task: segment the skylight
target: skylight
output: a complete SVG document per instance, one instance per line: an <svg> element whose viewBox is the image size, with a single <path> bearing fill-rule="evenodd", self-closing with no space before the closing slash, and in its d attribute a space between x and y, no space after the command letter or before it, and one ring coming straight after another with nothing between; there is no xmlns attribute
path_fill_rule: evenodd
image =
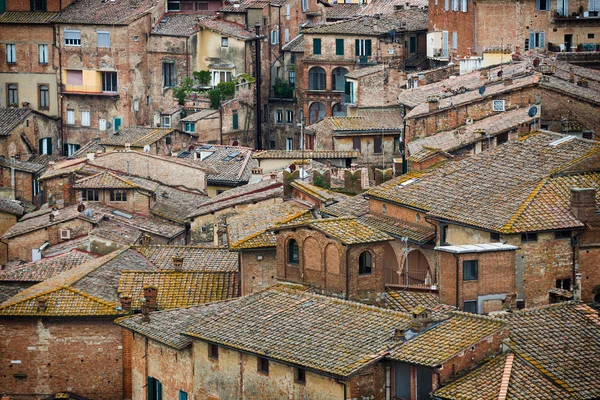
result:
<svg viewBox="0 0 600 400"><path fill-rule="evenodd" d="M552 142L548 145L552 146L556 146L567 142L570 141L575 138L575 136L569 135L568 135Z"/></svg>
<svg viewBox="0 0 600 400"><path fill-rule="evenodd" d="M416 178L412 178L405 181L403 182L398 185L399 186L406 186L418 181L420 179Z"/></svg>
<svg viewBox="0 0 600 400"><path fill-rule="evenodd" d="M235 151L224 158L223 161L227 162L238 156L240 153L239 151Z"/></svg>

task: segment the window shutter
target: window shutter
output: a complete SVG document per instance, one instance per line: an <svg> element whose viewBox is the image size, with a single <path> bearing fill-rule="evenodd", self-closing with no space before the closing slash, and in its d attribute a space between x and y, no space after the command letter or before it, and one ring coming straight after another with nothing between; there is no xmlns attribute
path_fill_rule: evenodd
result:
<svg viewBox="0 0 600 400"><path fill-rule="evenodd" d="M162 385L160 381L158 380L156 380L156 400L162 400Z"/></svg>
<svg viewBox="0 0 600 400"><path fill-rule="evenodd" d="M462 0L462 10L463 12L467 12L468 10L468 0Z"/></svg>
<svg viewBox="0 0 600 400"><path fill-rule="evenodd" d="M535 38L535 32L530 32L529 49L532 49L536 47Z"/></svg>
<svg viewBox="0 0 600 400"><path fill-rule="evenodd" d="M336 39L336 55L344 55L344 39Z"/></svg>
<svg viewBox="0 0 600 400"><path fill-rule="evenodd" d="M287 5L286 8L286 19L289 20L290 20L290 5Z"/></svg>
<svg viewBox="0 0 600 400"><path fill-rule="evenodd" d="M457 49L457 32L453 32L452 35L452 47L453 49Z"/></svg>
<svg viewBox="0 0 600 400"><path fill-rule="evenodd" d="M232 119L232 129L238 129L238 114L236 113L237 114L233 114Z"/></svg>
<svg viewBox="0 0 600 400"><path fill-rule="evenodd" d="M538 47L543 48L545 48L545 32L540 32L539 35L539 42Z"/></svg>
<svg viewBox="0 0 600 400"><path fill-rule="evenodd" d="M443 31L443 38L442 42L443 48L443 54L446 58L448 55L448 31Z"/></svg>
<svg viewBox="0 0 600 400"><path fill-rule="evenodd" d="M367 56L371 56L372 55L372 51L371 40L367 40L365 41L366 47L366 54Z"/></svg>
<svg viewBox="0 0 600 400"><path fill-rule="evenodd" d="M345 93L348 97L351 93L351 82L346 81L345 84Z"/></svg>
<svg viewBox="0 0 600 400"><path fill-rule="evenodd" d="M47 142L47 153L48 155L52 155L53 151L52 138L46 138Z"/></svg>
<svg viewBox="0 0 600 400"><path fill-rule="evenodd" d="M356 39L355 42L355 55L358 56L360 55L360 40Z"/></svg>
<svg viewBox="0 0 600 400"><path fill-rule="evenodd" d="M47 0L42 0L42 11L47 11Z"/></svg>
<svg viewBox="0 0 600 400"><path fill-rule="evenodd" d="M540 10L540 0L536 0L536 10Z"/></svg>
<svg viewBox="0 0 600 400"><path fill-rule="evenodd" d="M153 378L149 377L147 377L147 400L155 400L154 391Z"/></svg>
<svg viewBox="0 0 600 400"><path fill-rule="evenodd" d="M313 39L313 54L318 55L322 54L321 53L321 39Z"/></svg>
<svg viewBox="0 0 600 400"><path fill-rule="evenodd" d="M35 4L34 0L30 0L30 11L35 11Z"/></svg>
<svg viewBox="0 0 600 400"><path fill-rule="evenodd" d="M445 0L445 10L448 11L449 9L449 0Z"/></svg>

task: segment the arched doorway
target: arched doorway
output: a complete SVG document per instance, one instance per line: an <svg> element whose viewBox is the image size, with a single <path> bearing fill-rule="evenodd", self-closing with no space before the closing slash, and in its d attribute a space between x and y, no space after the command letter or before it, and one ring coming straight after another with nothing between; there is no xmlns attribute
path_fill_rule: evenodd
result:
<svg viewBox="0 0 600 400"><path fill-rule="evenodd" d="M344 68L339 67L332 70L332 90L337 91L345 91L345 81L346 83L345 77L348 72L348 70Z"/></svg>
<svg viewBox="0 0 600 400"><path fill-rule="evenodd" d="M309 110L309 124L312 124L320 120L325 118L326 114L326 110L324 104L320 102L314 102L310 105Z"/></svg>

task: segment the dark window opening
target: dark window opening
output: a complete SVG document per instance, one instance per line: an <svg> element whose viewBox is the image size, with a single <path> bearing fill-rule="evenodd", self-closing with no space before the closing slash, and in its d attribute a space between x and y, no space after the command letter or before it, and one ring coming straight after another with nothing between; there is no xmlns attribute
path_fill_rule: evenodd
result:
<svg viewBox="0 0 600 400"><path fill-rule="evenodd" d="M98 191L93 189L82 190L82 197L83 201L95 202L99 201L99 198Z"/></svg>
<svg viewBox="0 0 600 400"><path fill-rule="evenodd" d="M117 72L103 72L102 75L102 91L105 92L117 92L118 88L117 83Z"/></svg>
<svg viewBox="0 0 600 400"><path fill-rule="evenodd" d="M375 136L374 139L374 154L382 154L383 152L383 150L382 137L378 136Z"/></svg>
<svg viewBox="0 0 600 400"><path fill-rule="evenodd" d="M218 358L218 346L214 344L209 344L208 347L208 353L209 358L217 360Z"/></svg>
<svg viewBox="0 0 600 400"><path fill-rule="evenodd" d="M570 291L571 289L571 279L569 278L565 279L557 279L556 282L556 288Z"/></svg>
<svg viewBox="0 0 600 400"><path fill-rule="evenodd" d="M306 372L304 369L300 368L295 368L295 382L301 384L305 384L306 382Z"/></svg>
<svg viewBox="0 0 600 400"><path fill-rule="evenodd" d="M467 281L470 280L477 280L478 278L478 260L465 260L467 261L463 261L463 280Z"/></svg>
<svg viewBox="0 0 600 400"><path fill-rule="evenodd" d="M288 243L288 262L291 264L299 264L299 247L297 241L293 239L291 239Z"/></svg>
<svg viewBox="0 0 600 400"><path fill-rule="evenodd" d="M257 371L267 375L269 374L269 360L265 358L261 357L257 357Z"/></svg>
<svg viewBox="0 0 600 400"><path fill-rule="evenodd" d="M507 131L496 136L496 144L499 145L500 145L507 142L509 133Z"/></svg>
<svg viewBox="0 0 600 400"><path fill-rule="evenodd" d="M493 242L498 242L502 239L500 239L500 235L499 233L491 232L490 235L490 240Z"/></svg>
<svg viewBox="0 0 600 400"><path fill-rule="evenodd" d="M521 241L524 242L534 242L538 240L537 233L522 233L521 236Z"/></svg>
<svg viewBox="0 0 600 400"><path fill-rule="evenodd" d="M555 231L555 239L567 239L571 238L571 231L567 231L569 230L565 231Z"/></svg>
<svg viewBox="0 0 600 400"><path fill-rule="evenodd" d="M477 314L477 301L475 300L471 301L464 301L463 304L463 311L465 312Z"/></svg>
<svg viewBox="0 0 600 400"><path fill-rule="evenodd" d="M147 395L148 400L162 400L162 385L160 381L158 379L151 377L147 376L147 391L148 397Z"/></svg>
<svg viewBox="0 0 600 400"><path fill-rule="evenodd" d="M367 275L372 273L372 255L369 251L365 251L360 254L359 259L359 275Z"/></svg>
<svg viewBox="0 0 600 400"><path fill-rule="evenodd" d="M119 202L123 202L127 201L127 195L125 190L111 190L110 195L110 201Z"/></svg>
<svg viewBox="0 0 600 400"><path fill-rule="evenodd" d="M357 151L361 151L361 138L359 137L353 137L353 149Z"/></svg>
<svg viewBox="0 0 600 400"><path fill-rule="evenodd" d="M163 87L173 87L176 85L175 64L173 63L166 62L164 63L163 64Z"/></svg>
<svg viewBox="0 0 600 400"><path fill-rule="evenodd" d="M446 224L440 224L440 244L441 246L448 245L447 241L448 233L448 225Z"/></svg>

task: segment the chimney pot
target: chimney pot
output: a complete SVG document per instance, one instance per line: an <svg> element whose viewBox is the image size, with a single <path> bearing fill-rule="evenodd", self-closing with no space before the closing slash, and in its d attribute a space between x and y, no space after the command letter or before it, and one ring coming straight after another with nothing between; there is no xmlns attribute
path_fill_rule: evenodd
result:
<svg viewBox="0 0 600 400"><path fill-rule="evenodd" d="M595 203L596 189L592 188L571 188L570 201L570 206L571 210L577 219L584 223L596 219L595 212Z"/></svg>
<svg viewBox="0 0 600 400"><path fill-rule="evenodd" d="M130 296L126 295L122 295L120 298L120 301L122 309L127 312L131 311L132 303L132 299Z"/></svg>
<svg viewBox="0 0 600 400"><path fill-rule="evenodd" d="M39 297L37 301L37 311L40 312L45 312L47 308L47 299L44 297Z"/></svg>
<svg viewBox="0 0 600 400"><path fill-rule="evenodd" d="M157 307L157 294L158 290L157 287L150 285L143 287L143 291L145 300L144 305L148 307L149 311L155 311Z"/></svg>
<svg viewBox="0 0 600 400"><path fill-rule="evenodd" d="M401 328L396 328L394 332L394 341L403 341L406 339L405 330Z"/></svg>
<svg viewBox="0 0 600 400"><path fill-rule="evenodd" d="M150 310L147 304L145 303L143 303L141 308L142 314L142 322L150 322Z"/></svg>
<svg viewBox="0 0 600 400"><path fill-rule="evenodd" d="M575 283L573 289L573 300L577 302L581 302L581 288L582 274L580 273L576 273L575 276Z"/></svg>
<svg viewBox="0 0 600 400"><path fill-rule="evenodd" d="M172 262L175 270L177 271L181 271L183 266L184 261L184 257L179 256L176 256L172 257Z"/></svg>

